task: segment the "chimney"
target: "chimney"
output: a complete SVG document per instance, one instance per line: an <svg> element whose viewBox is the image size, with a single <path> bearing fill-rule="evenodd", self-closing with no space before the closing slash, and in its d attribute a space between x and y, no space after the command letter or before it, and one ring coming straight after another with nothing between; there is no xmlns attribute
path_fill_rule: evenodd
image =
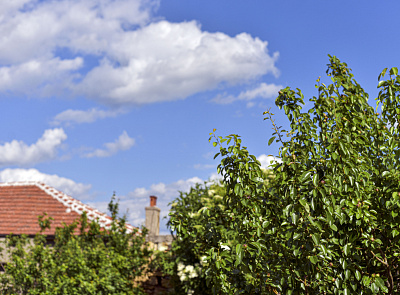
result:
<svg viewBox="0 0 400 295"><path fill-rule="evenodd" d="M150 205L151 207L155 207L156 206L157 198L156 196L150 196Z"/></svg>
<svg viewBox="0 0 400 295"><path fill-rule="evenodd" d="M145 207L146 216L145 221L145 227L149 230L148 235L151 236L158 236L159 234L160 214L160 209L156 206L157 198L156 196L150 196L150 205L149 207Z"/></svg>

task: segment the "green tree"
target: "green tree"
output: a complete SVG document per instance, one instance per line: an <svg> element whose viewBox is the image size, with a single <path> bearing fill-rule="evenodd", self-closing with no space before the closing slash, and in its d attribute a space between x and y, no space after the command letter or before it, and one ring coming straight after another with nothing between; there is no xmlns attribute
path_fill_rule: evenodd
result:
<svg viewBox="0 0 400 295"><path fill-rule="evenodd" d="M210 242L206 230L203 226L206 222L204 217L200 212L206 208L212 208L217 212L210 221L210 228L216 228L222 223L221 214L224 208L223 201L224 189L218 182L210 183L198 184L187 193L180 192L180 196L171 203L168 226L176 237L172 244L172 249L167 254L169 263L167 269L164 264L164 269L171 275L175 294L212 294L209 287L207 287L204 269L204 259L206 255L204 251L204 244Z"/></svg>
<svg viewBox="0 0 400 295"><path fill-rule="evenodd" d="M400 95L400 77L396 68L389 69L389 78L385 81L386 68L379 76L377 105L382 107L382 114L377 113L368 103L368 95L356 81L347 65L331 55L327 73L331 81L327 86L318 79L316 87L318 95L310 99L312 106L308 111L303 111L304 99L301 90L281 89L275 104L284 111L290 123L289 133L276 126L271 113L265 112L266 118L272 121L275 132L269 143L276 141L281 145L279 152L282 163L275 164L273 171L275 178L268 187L264 185L260 163L242 146L240 136L230 135L224 138L211 134L210 140L214 138L214 146L220 145L221 164L217 167L224 179L225 194L224 204L234 216L222 231L235 231L235 244L230 251L221 251L218 242L210 243L203 249L207 254L207 267L205 271L209 285L215 293L240 294L398 294L400 276L399 265L400 245L399 240L400 150L399 131ZM206 222L201 229L209 234L209 240L218 239L223 236L218 227L207 228ZM202 210L204 218L213 218L209 210Z"/></svg>
<svg viewBox="0 0 400 295"><path fill-rule="evenodd" d="M212 247L218 250L222 257L229 259L231 248L237 243L236 239L237 231L231 228L231 223L235 216L235 212L231 210L224 202L224 197L226 197L226 189L222 181L213 181L202 184L198 184L187 193L181 192L179 197L171 203L170 218L168 225L171 230L176 236L173 242L171 251L161 257L164 270L172 276L175 294L212 294L214 290L207 285L207 279L209 275L209 265L205 259L208 254L208 250ZM266 185L273 177L270 171L265 170L262 174L262 178ZM238 273L236 276L238 280L245 281L246 279L243 275ZM219 263L226 264L225 260L221 259ZM227 272L222 275L231 275Z"/></svg>
<svg viewBox="0 0 400 295"><path fill-rule="evenodd" d="M72 224L56 229L55 244L51 246L46 244L46 237L38 233L33 241L25 236L10 236L6 239L5 247L10 257L10 261L5 267L5 272L0 279L0 289L2 294L145 294L135 280L145 274L150 254L145 245L146 230L135 229L132 233L127 233L125 217L118 217L118 203L114 203L114 197L108 205L112 216L112 222L110 228L106 229L100 227L96 221L88 222L86 213L82 214L81 218ZM40 215L39 223L43 231L51 226L51 219Z"/></svg>

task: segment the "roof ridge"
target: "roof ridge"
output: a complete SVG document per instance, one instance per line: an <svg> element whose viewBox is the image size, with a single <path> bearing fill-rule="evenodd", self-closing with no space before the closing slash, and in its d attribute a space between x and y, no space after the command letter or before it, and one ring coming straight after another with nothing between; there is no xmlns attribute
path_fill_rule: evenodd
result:
<svg viewBox="0 0 400 295"><path fill-rule="evenodd" d="M89 220L98 222L100 226L109 229L112 222L112 218L108 215L90 206L85 204L78 200L44 183L37 181L23 181L19 182L10 182L0 183L0 187L13 186L35 186L44 191L45 193L64 205L66 208L67 206L66 212L69 213L73 211L80 215L85 211ZM136 228L131 225L126 223L126 230L130 233Z"/></svg>

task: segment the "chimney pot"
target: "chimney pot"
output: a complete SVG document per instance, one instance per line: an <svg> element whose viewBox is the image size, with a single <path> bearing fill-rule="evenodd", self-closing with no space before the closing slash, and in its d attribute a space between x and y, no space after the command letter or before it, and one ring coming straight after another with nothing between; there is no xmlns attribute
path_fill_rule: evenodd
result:
<svg viewBox="0 0 400 295"><path fill-rule="evenodd" d="M157 197L155 196L150 196L150 207L155 207L157 202Z"/></svg>

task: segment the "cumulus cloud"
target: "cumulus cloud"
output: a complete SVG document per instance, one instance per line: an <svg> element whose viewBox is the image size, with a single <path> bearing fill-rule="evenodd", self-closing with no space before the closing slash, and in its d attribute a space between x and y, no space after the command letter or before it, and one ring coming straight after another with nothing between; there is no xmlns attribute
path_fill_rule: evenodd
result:
<svg viewBox="0 0 400 295"><path fill-rule="evenodd" d="M63 142L67 139L67 135L65 134L64 130L60 128L50 129L45 131L41 138L39 138L35 144L28 145L22 141L13 140L13 141L0 145L0 166L12 165L25 166L32 165L49 160L53 159L56 157L58 149L60 148Z"/></svg>
<svg viewBox="0 0 400 295"><path fill-rule="evenodd" d="M119 202L121 213L129 212L127 215L129 223L136 226L144 225L145 219L145 209L143 208L150 205L149 196L153 195L158 197L157 205L161 210L160 231L165 234L167 233L166 220L164 217L168 215L169 209L168 203L169 203L179 196L179 191L187 192L198 183L203 183L204 181L198 177L188 178L184 180L183 179L169 184L161 183L154 184L147 188L137 188L125 196L119 196L120 202ZM108 202L92 202L89 204L97 208L101 211L106 212L107 208Z"/></svg>
<svg viewBox="0 0 400 295"><path fill-rule="evenodd" d="M212 89L223 83L234 84L248 81L268 73L278 76L279 72L275 65L279 53L269 54L267 47L268 43L245 33L232 37L219 32L213 33L202 31L199 24L195 22L172 23L167 21L152 22L152 9L158 5L158 1L146 0L88 0L84 1L70 0L51 1L19 0L14 2L1 3L0 12L0 92L14 93L31 96L59 95L63 93L79 96L84 95L109 106L139 105L157 102L183 99L195 93ZM98 65L88 65L87 57L98 59Z"/></svg>
<svg viewBox="0 0 400 295"><path fill-rule="evenodd" d="M100 65L89 72L82 82L77 88L88 96L96 98L109 105L134 104L140 104L181 99L198 92L213 89L223 82L233 84L252 79L267 73L278 75L278 70L274 64L278 57L277 53L270 57L267 51L267 43L244 33L231 37L221 33L202 32L197 22L173 23L161 21L125 35L120 44L113 47L112 52L118 60L118 66L110 58L104 59Z"/></svg>
<svg viewBox="0 0 400 295"><path fill-rule="evenodd" d="M257 159L261 164L261 168L266 169L271 169L272 167L271 165L275 163L282 163L282 160L278 158L271 155L267 155L263 154L259 156L258 155Z"/></svg>
<svg viewBox="0 0 400 295"><path fill-rule="evenodd" d="M86 154L85 157L91 158L92 157L108 157L113 155L120 151L124 151L130 149L135 143L135 139L130 137L129 136L125 130L118 138L116 141L109 143L104 143L105 149L97 149L94 151Z"/></svg>
<svg viewBox="0 0 400 295"><path fill-rule="evenodd" d="M262 98L266 99L271 98L275 98L280 90L284 87L281 85L279 85L262 83L255 88L245 91L241 92L238 96L223 94L218 95L211 101L220 104L229 104L239 100L247 101L249 108L255 104L251 100L258 98Z"/></svg>
<svg viewBox="0 0 400 295"><path fill-rule="evenodd" d="M53 118L52 124L57 125L64 123L68 125L71 124L91 123L97 121L97 120L111 117L115 117L124 112L121 110L101 110L97 108L93 108L85 111L83 110L75 110L69 109L58 114Z"/></svg>
<svg viewBox="0 0 400 295"><path fill-rule="evenodd" d="M70 179L58 176L59 175L52 175L43 173L35 169L5 169L0 172L0 182L10 182L31 181L35 181L45 183L75 198L82 200L91 198L89 191L92 185L88 184L77 183Z"/></svg>
<svg viewBox="0 0 400 295"><path fill-rule="evenodd" d="M14 64L7 66L0 66L0 92L10 91L19 95L29 95L29 93L34 93L38 95L47 96L53 94L62 92L67 88L71 86L72 80L76 75L69 72L80 68L83 63L83 59L79 57L68 60L62 60L57 57L49 59L34 59L18 64Z"/></svg>

